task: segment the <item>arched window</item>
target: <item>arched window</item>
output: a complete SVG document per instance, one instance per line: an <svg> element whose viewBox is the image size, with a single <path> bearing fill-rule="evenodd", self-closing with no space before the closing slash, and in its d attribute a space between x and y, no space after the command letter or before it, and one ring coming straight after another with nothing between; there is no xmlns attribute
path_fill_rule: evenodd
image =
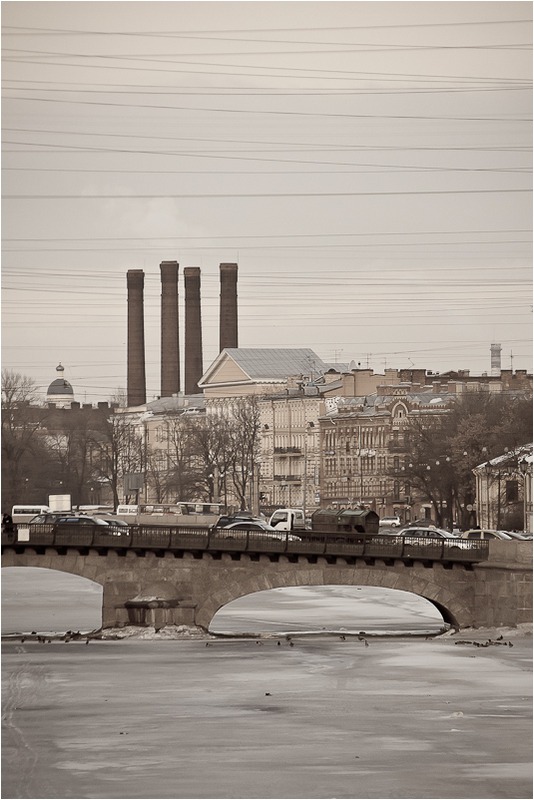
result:
<svg viewBox="0 0 534 800"><path fill-rule="evenodd" d="M405 417L407 413L406 407L402 404L398 404L394 409L393 413L393 417L396 419L400 419Z"/></svg>

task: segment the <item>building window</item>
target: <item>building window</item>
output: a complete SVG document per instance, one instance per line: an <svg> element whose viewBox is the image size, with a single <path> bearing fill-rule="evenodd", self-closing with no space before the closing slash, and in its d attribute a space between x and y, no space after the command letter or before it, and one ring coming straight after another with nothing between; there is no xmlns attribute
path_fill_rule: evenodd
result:
<svg viewBox="0 0 534 800"><path fill-rule="evenodd" d="M518 485L518 480L507 480L506 483L506 503L512 503L517 502L519 498Z"/></svg>

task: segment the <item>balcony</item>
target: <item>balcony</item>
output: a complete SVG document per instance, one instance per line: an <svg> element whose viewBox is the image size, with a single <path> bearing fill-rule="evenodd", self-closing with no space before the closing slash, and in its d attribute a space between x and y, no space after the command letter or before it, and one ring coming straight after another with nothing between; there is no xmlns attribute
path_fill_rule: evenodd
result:
<svg viewBox="0 0 534 800"><path fill-rule="evenodd" d="M302 453L302 448L295 446L291 446L287 447L274 447L274 454L285 455L297 455Z"/></svg>

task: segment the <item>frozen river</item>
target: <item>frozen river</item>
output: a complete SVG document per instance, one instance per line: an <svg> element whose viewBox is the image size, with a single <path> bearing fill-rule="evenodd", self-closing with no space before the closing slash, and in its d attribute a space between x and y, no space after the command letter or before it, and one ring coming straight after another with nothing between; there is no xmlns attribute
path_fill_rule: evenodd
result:
<svg viewBox="0 0 534 800"><path fill-rule="evenodd" d="M215 617L212 630L229 636L192 635L183 639L158 638L149 631L141 638L43 643L20 636L3 638L3 679L2 798L391 798L532 798L532 661L531 638L523 631L474 631L434 638L408 638L409 632L437 631L443 622L430 605L411 595L370 588L304 587L259 594L233 603ZM43 576L41 570L2 570L2 632L89 630L100 626L100 594L96 587L56 573ZM350 632L361 630L379 635L359 638ZM394 639L382 635L394 630L405 634ZM261 635L243 639L243 631Z"/></svg>

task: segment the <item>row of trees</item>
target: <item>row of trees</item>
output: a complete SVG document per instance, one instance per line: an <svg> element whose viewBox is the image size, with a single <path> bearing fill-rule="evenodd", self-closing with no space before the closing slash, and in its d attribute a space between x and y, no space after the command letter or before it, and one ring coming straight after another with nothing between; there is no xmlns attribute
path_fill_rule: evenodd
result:
<svg viewBox="0 0 534 800"><path fill-rule="evenodd" d="M472 468L507 452L512 452L532 441L532 397L524 395L511 395L474 393L460 396L450 410L440 415L411 417L408 430L409 454L402 472L413 491L432 505L435 518L439 526L450 527L455 523L464 528L474 524L475 484ZM509 529L522 526L522 510L519 502L516 508L507 508Z"/></svg>
<svg viewBox="0 0 534 800"><path fill-rule="evenodd" d="M15 503L45 503L49 494L70 494L74 505L108 502L115 506L130 499L124 492L124 476L142 473L150 486L151 496L158 502L181 500L217 500L225 489L244 508L250 501L259 431L259 412L254 398L237 401L231 419L200 414L165 417L165 448L152 441L145 424L133 425L123 414L110 411L126 404L119 393L107 404L99 404L99 408L53 409L39 405L36 387L31 378L9 371L2 371L2 509L8 509Z"/></svg>

